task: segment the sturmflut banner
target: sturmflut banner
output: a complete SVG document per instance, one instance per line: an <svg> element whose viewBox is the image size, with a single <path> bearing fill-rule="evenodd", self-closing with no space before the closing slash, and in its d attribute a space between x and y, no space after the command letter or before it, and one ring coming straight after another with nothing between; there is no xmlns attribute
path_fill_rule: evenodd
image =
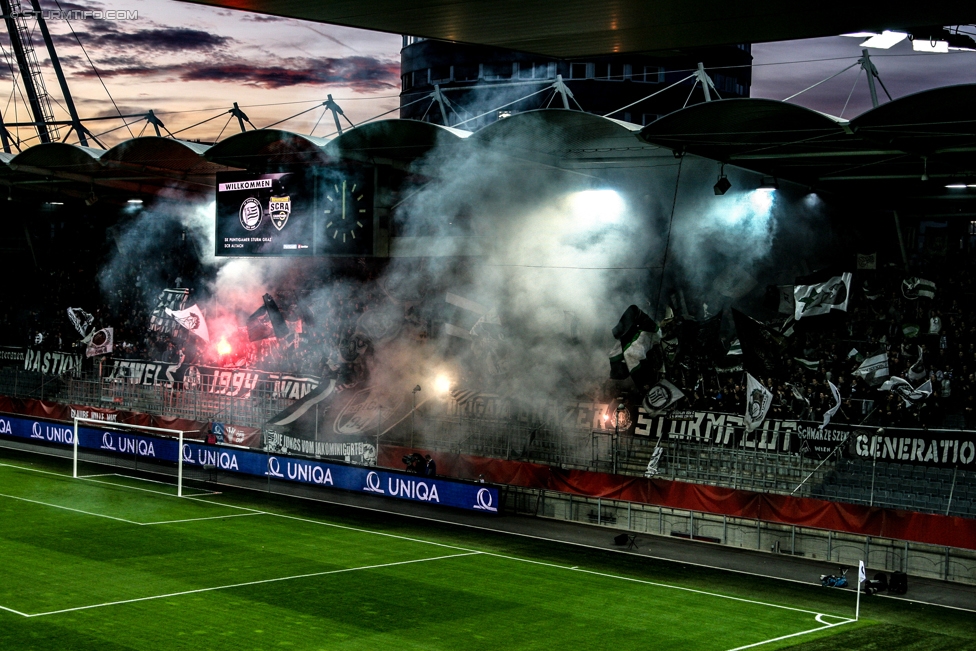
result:
<svg viewBox="0 0 976 651"><path fill-rule="evenodd" d="M147 437L137 433L79 426L78 431L78 446L82 448L176 463L180 455L185 466L211 466L225 471L369 494L496 514L499 508L499 495L497 487L440 478L420 477L411 474L359 466L352 466L194 443L185 443L180 450L178 440ZM18 417L0 417L0 435L70 446L74 444L74 433L71 425Z"/></svg>

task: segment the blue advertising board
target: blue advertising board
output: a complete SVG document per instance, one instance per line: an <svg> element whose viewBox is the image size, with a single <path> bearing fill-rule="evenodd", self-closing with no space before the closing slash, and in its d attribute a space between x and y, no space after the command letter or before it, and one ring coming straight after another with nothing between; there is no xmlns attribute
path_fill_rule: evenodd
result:
<svg viewBox="0 0 976 651"><path fill-rule="evenodd" d="M498 488L483 485L358 466L346 465L190 442L183 445L182 452L184 467L195 466L215 467L225 471L419 502L435 504L489 513L497 513L499 500ZM177 463L179 443L175 440L150 437L116 430L78 426L78 447ZM0 416L0 435L9 436L69 446L73 444L73 426L13 416Z"/></svg>

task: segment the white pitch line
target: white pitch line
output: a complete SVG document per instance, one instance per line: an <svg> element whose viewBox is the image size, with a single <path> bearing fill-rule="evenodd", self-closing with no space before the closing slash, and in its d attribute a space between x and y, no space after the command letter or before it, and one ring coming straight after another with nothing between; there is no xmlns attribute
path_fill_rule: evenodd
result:
<svg viewBox="0 0 976 651"><path fill-rule="evenodd" d="M589 570L576 567L565 566L546 562L520 558L491 552L481 552L485 555L521 562L540 565L598 576L664 588L672 589L746 603L810 614L818 616L823 615L840 618L841 617L804 609L748 599L724 594L705 591L693 588L661 583L648 580Z"/></svg>
<svg viewBox="0 0 976 651"><path fill-rule="evenodd" d="M66 510L91 516L100 517L135 525L141 525L142 523L103 514L95 513L73 508L55 504L48 503L21 497L4 494L0 494L0 497L5 497L11 499L42 505L54 508Z"/></svg>
<svg viewBox="0 0 976 651"><path fill-rule="evenodd" d="M265 514L259 513L240 513L226 515L183 519L177 520L153 522L139 523L143 526L162 525L194 522L210 520L245 517L252 517Z"/></svg>
<svg viewBox="0 0 976 651"><path fill-rule="evenodd" d="M167 496L175 497L177 496L173 493L137 487L115 482L106 481L97 479L91 479L95 476L85 476L79 478L90 482L119 487L122 488ZM204 492L191 495L185 497L201 496L219 494L214 492ZM121 475L113 475L117 476ZM157 482L161 483L165 482Z"/></svg>
<svg viewBox="0 0 976 651"><path fill-rule="evenodd" d="M186 499L248 511L261 514L323 526L361 533L386 537L429 545L475 553L485 553L478 550L400 535L343 525L285 514L266 511L220 502L215 502L197 497L186 497Z"/></svg>
<svg viewBox="0 0 976 651"><path fill-rule="evenodd" d="M1 610L24 617L30 617L30 615L21 612L13 609L2 606L0 606L0 610Z"/></svg>
<svg viewBox="0 0 976 651"><path fill-rule="evenodd" d="M479 554L479 552L467 553L395 562L376 565L356 567L261 580L197 589L165 594L69 608L59 610L25 615L27 617L39 617L91 609L174 597L262 584L323 576L365 570L378 569L403 565L449 559Z"/></svg>
<svg viewBox="0 0 976 651"><path fill-rule="evenodd" d="M742 646L731 649L728 651L743 651L743 650L757 647L779 641L809 634L850 623L856 621L852 619L832 624L826 624L823 626L795 633L789 634Z"/></svg>

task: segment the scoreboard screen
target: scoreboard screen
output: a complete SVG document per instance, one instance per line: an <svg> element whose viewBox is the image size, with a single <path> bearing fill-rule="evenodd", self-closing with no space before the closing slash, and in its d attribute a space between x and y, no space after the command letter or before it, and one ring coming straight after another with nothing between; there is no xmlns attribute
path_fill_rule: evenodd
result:
<svg viewBox="0 0 976 651"><path fill-rule="evenodd" d="M228 172L217 174L216 201L216 256L250 256L372 255L374 246L372 168L364 167L331 167L305 168L299 171L270 173Z"/></svg>

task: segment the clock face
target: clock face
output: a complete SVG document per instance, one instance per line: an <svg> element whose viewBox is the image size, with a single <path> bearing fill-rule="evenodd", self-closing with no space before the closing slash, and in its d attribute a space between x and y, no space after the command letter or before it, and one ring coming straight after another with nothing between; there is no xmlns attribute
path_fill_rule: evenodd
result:
<svg viewBox="0 0 976 651"><path fill-rule="evenodd" d="M358 184L347 179L342 179L327 186L325 196L324 216L326 221L325 230L326 241L329 245L352 244L358 239L362 240L364 232L368 230L367 226L368 220L371 222L369 202L371 198Z"/></svg>

